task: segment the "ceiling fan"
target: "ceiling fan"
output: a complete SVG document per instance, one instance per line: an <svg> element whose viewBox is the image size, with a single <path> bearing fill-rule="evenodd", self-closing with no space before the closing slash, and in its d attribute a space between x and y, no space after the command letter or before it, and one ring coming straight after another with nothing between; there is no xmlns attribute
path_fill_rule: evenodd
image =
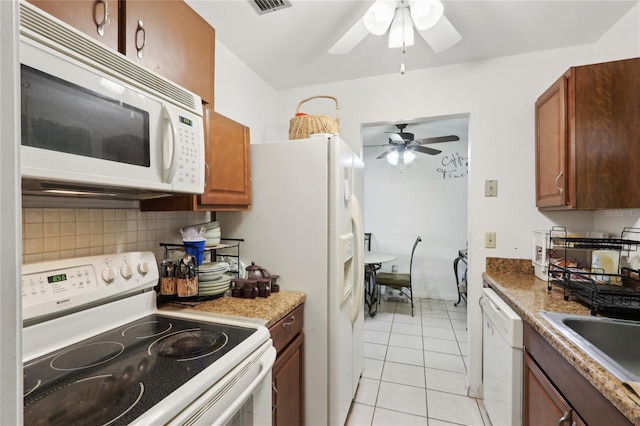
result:
<svg viewBox="0 0 640 426"><path fill-rule="evenodd" d="M404 164L410 164L415 158L414 152L418 152L432 155L436 155L442 152L442 151L421 145L461 140L457 135L450 135L435 137L415 139L413 133L405 132L404 131L408 124L396 124L399 132L389 132L389 144L393 147L379 155L376 159L386 158L388 162L393 165L397 165L399 158L403 159Z"/></svg>
<svg viewBox="0 0 640 426"><path fill-rule="evenodd" d="M352 51L368 34L383 35L389 30L389 48L400 47L405 51L407 46L414 45L414 27L418 33L436 53L446 50L461 40L461 36L451 23L444 15L444 8L440 0L376 0L367 11L329 50L329 54L340 55L345 55Z"/></svg>

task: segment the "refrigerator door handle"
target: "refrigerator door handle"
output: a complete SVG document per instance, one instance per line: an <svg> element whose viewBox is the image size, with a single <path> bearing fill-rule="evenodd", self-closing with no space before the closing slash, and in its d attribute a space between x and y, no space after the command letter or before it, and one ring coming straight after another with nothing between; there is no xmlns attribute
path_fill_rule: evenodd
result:
<svg viewBox="0 0 640 426"><path fill-rule="evenodd" d="M351 197L351 219L353 227L353 233L355 237L355 254L354 259L358 261L354 266L355 270L354 279L355 280L354 287L355 290L352 296L351 303L351 324L355 323L364 299L364 238L362 218L362 214L359 202L354 193Z"/></svg>

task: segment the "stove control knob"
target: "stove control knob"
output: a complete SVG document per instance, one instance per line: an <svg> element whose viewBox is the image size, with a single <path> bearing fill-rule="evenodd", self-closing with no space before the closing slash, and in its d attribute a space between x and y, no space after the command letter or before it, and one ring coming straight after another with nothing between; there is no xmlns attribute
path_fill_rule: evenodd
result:
<svg viewBox="0 0 640 426"><path fill-rule="evenodd" d="M108 266L102 270L101 275L103 280L107 283L112 283L115 279L115 274L114 269Z"/></svg>
<svg viewBox="0 0 640 426"><path fill-rule="evenodd" d="M145 275L149 272L149 266L147 262L143 261L143 262L137 265L137 269L138 273L144 276Z"/></svg>
<svg viewBox="0 0 640 426"><path fill-rule="evenodd" d="M127 264L124 264L120 269L120 273L125 280L127 280L131 278L133 274L133 272L131 266Z"/></svg>

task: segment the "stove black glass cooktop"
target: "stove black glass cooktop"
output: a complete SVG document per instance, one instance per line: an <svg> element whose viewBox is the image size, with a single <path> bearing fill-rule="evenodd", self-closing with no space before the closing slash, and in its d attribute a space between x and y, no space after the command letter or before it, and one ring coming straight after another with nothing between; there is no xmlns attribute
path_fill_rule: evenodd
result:
<svg viewBox="0 0 640 426"><path fill-rule="evenodd" d="M121 425L128 424L217 360L255 332L254 329L215 323L203 322L154 314L77 343L24 364L24 424L29 425Z"/></svg>

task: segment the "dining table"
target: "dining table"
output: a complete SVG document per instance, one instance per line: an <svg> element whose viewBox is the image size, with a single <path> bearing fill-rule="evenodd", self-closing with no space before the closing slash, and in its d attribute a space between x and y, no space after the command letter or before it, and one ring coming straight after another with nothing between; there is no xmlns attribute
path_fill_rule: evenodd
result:
<svg viewBox="0 0 640 426"><path fill-rule="evenodd" d="M365 292L364 290L365 303L370 317L374 317L377 312L377 305L379 296L375 279L376 271L380 269L383 263L391 262L397 259L396 258L395 254L365 251L364 256L365 280Z"/></svg>

